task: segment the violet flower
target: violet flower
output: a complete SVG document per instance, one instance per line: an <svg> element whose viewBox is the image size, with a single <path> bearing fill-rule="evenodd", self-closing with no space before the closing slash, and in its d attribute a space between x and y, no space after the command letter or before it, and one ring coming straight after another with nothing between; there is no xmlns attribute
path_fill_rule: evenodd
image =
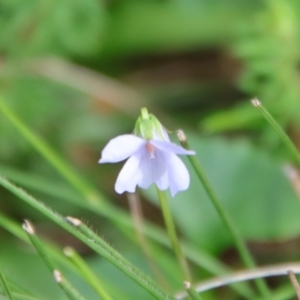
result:
<svg viewBox="0 0 300 300"><path fill-rule="evenodd" d="M148 115L147 111L142 109L142 117L138 119L135 129L135 133L141 136L130 134L121 135L109 141L103 150L99 163L114 163L122 161L129 158L126 162L119 174L115 184L115 191L120 194L126 191L131 193L135 192L136 186L146 189L154 182L160 190L165 190L169 188L173 197L178 191L187 190L190 180L189 174L185 166L177 154L182 155L194 155L194 151L187 150L171 142L166 131L163 127L153 115Z"/></svg>

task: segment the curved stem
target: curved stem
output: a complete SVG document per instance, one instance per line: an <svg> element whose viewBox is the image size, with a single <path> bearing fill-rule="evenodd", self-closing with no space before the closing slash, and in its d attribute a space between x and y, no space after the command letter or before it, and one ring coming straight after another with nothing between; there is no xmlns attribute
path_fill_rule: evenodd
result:
<svg viewBox="0 0 300 300"><path fill-rule="evenodd" d="M298 150L291 140L281 127L273 117L268 111L257 98L255 98L251 100L251 104L256 108L259 110L259 111L270 125L271 125L281 138L283 142L284 142L291 152L299 165L300 165L300 155Z"/></svg>

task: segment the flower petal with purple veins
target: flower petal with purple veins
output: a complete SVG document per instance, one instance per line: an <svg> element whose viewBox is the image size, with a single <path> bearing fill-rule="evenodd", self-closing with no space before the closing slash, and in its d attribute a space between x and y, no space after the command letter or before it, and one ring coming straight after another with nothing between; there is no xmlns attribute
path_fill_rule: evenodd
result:
<svg viewBox="0 0 300 300"><path fill-rule="evenodd" d="M194 155L195 153L195 152L191 150L187 150L182 147L170 142L168 142L157 140L152 140L149 142L157 148L163 151L181 155Z"/></svg>
<svg viewBox="0 0 300 300"><path fill-rule="evenodd" d="M119 162L126 159L132 155L136 152L145 144L146 144L146 141L134 135L128 134L124 135L122 135L117 137L113 139L106 145L101 154L101 158L98 163L114 163Z"/></svg>
<svg viewBox="0 0 300 300"><path fill-rule="evenodd" d="M181 191L186 190L189 186L190 181L190 177L187 169L181 159L174 154L170 153L168 158L167 167L168 168L169 184L169 185L172 197L173 196L179 191Z"/></svg>

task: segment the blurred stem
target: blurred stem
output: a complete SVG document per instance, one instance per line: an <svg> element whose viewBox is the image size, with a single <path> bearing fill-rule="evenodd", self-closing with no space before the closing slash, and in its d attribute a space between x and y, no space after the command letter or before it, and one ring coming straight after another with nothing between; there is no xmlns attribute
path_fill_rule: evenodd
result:
<svg viewBox="0 0 300 300"><path fill-rule="evenodd" d="M0 281L2 284L5 294L8 298L10 300L15 300L15 299L7 283L6 279L2 273L0 271Z"/></svg>
<svg viewBox="0 0 300 300"><path fill-rule="evenodd" d="M163 215L169 238L171 242L172 247L177 259L180 266L183 277L184 280L189 281L191 280L191 276L187 261L186 260L184 256L177 236L176 231L171 212L169 207L167 198L165 192L160 190L157 188L158 197L159 199Z"/></svg>
<svg viewBox="0 0 300 300"><path fill-rule="evenodd" d="M66 247L64 250L64 253L69 259L76 267L80 273L83 278L90 284L100 297L103 300L112 300L112 299L107 293L102 283L92 271L89 267L81 257L74 249L70 247Z"/></svg>
<svg viewBox="0 0 300 300"><path fill-rule="evenodd" d="M219 288L243 281L250 281L255 279L262 278L285 276L287 275L288 270L292 270L296 274L300 274L300 263L285 263L283 264L277 264L268 266L260 267L253 269L249 270L249 269L238 271L232 272L228 274L223 276L219 276L208 280L203 280L199 283L194 285L194 290L200 293ZM177 300L184 300L187 296L187 292L180 292L175 295ZM272 293L272 298L276 298L275 297ZM258 298L252 297L252 300ZM288 289L291 290L290 284Z"/></svg>
<svg viewBox="0 0 300 300"><path fill-rule="evenodd" d="M38 238L35 233L34 227L26 220L25 220L22 227L26 233L32 244L49 269L53 274L55 280L66 294L70 300L84 300L84 297L80 295L80 294L67 280L63 278L61 274L56 268L53 262L49 256L48 255L44 245L41 242Z"/></svg>
<svg viewBox="0 0 300 300"><path fill-rule="evenodd" d="M226 211L209 181L205 173L197 159L196 155L189 155L188 158L197 175L216 210L227 229L230 233L236 246L240 256L244 263L248 268L255 268L256 266L254 261L237 227L229 215ZM257 279L255 282L260 292L265 299L271 299L271 294L267 286L263 280ZM183 147L189 150L192 150L188 144L187 140L183 131L178 131L178 137Z"/></svg>
<svg viewBox="0 0 300 300"><path fill-rule="evenodd" d="M157 281L164 287L168 287L168 283L160 270L154 260L155 255L152 250L153 250L149 242L143 233L144 221L141 203L138 193L127 193L127 196L129 204L130 212L134 223L134 227L139 245L151 270L155 277Z"/></svg>
<svg viewBox="0 0 300 300"><path fill-rule="evenodd" d="M63 290L70 300L84 300L84 299L72 285L64 278L59 270L54 270L53 273L54 278L57 283Z"/></svg>
<svg viewBox="0 0 300 300"><path fill-rule="evenodd" d="M296 277L294 272L292 270L288 270L288 274L291 282L293 286L297 296L297 299L300 300L300 289L299 284Z"/></svg>
<svg viewBox="0 0 300 300"><path fill-rule="evenodd" d="M266 120L275 130L291 152L296 160L299 166L300 166L300 157L298 149L296 147L288 136L277 122L268 111L262 104L258 99L255 98L251 100L252 105L259 110L259 111L263 116Z"/></svg>

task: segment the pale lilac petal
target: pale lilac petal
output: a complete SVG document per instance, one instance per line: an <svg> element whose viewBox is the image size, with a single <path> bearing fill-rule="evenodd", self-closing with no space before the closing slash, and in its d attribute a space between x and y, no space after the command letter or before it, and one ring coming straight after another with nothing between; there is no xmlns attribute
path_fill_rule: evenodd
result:
<svg viewBox="0 0 300 300"><path fill-rule="evenodd" d="M158 181L161 186L161 181L164 179L162 178L167 176L166 159L163 152L158 150L154 152L156 153L152 157L148 151L147 151L145 146L145 149L141 150L141 160L139 168L140 173L142 174L138 183L138 184L141 188L146 189L153 183L157 181Z"/></svg>
<svg viewBox="0 0 300 300"><path fill-rule="evenodd" d="M115 191L120 194L124 192L124 191L131 192L131 193L135 192L136 186L140 179L141 175L139 168L141 158L141 154L139 150L138 152L131 156L126 162L119 174L115 184Z"/></svg>
<svg viewBox="0 0 300 300"><path fill-rule="evenodd" d="M132 155L140 149L146 142L146 141L134 135L126 134L127 135L122 135L115 138L109 141L109 142L102 151L101 158L98 163L114 163L119 162L126 159L130 156Z"/></svg>
<svg viewBox="0 0 300 300"><path fill-rule="evenodd" d="M186 190L189 186L190 181L190 177L188 171L186 167L179 157L178 157L174 154L170 153L168 159L167 165L169 180L169 185L171 193L172 197L173 196L179 191Z"/></svg>
<svg viewBox="0 0 300 300"><path fill-rule="evenodd" d="M160 128L162 129L162 137L160 132L160 134L156 131L154 131L153 138L153 140L161 140L165 141L170 142L170 140L167 132L165 128L164 127Z"/></svg>
<svg viewBox="0 0 300 300"><path fill-rule="evenodd" d="M189 150L187 150L182 147L170 142L161 141L157 140L151 140L150 143L157 148L163 151L176 154L187 155L194 155L195 153L195 151Z"/></svg>
<svg viewBox="0 0 300 300"><path fill-rule="evenodd" d="M170 142L169 136L166 130L164 129L166 128L162 128L163 134L165 141Z"/></svg>
<svg viewBox="0 0 300 300"><path fill-rule="evenodd" d="M150 153L149 153L146 149L146 148L141 150L140 162L139 169L141 176L139 179L138 186L144 189L146 189L153 183L153 179L152 162L154 159L155 158L150 158Z"/></svg>
<svg viewBox="0 0 300 300"><path fill-rule="evenodd" d="M156 150L156 156L158 157L157 162L158 165L161 166L161 171L156 175L158 176L154 177L154 181L159 189L161 190L165 190L168 189L169 185L169 180L168 175L167 164L168 160L166 156L170 155L158 150ZM157 169L160 167L156 167Z"/></svg>

